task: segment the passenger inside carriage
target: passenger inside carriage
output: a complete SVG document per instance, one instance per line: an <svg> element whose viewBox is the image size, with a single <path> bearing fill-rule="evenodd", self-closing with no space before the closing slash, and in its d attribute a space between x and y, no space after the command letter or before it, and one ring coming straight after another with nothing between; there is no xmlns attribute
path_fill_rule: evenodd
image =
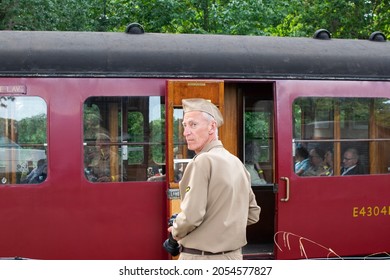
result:
<svg viewBox="0 0 390 280"><path fill-rule="evenodd" d="M256 186L260 185L267 184L267 181L265 179L264 173L260 166L258 161L260 157L260 151L259 147L255 141L251 141L246 144L245 149L245 166L249 173L250 173L252 186Z"/></svg>
<svg viewBox="0 0 390 280"><path fill-rule="evenodd" d="M365 168L364 167L361 163L359 154L356 148L349 148L344 152L342 162L342 167L340 173L343 176L349 175L353 175L366 174Z"/></svg>
<svg viewBox="0 0 390 280"><path fill-rule="evenodd" d="M165 165L161 165L161 167L160 169L159 167L157 172L154 172L152 167L149 167L148 170L148 177L147 181L151 182L160 181L164 181L166 178L166 171Z"/></svg>
<svg viewBox="0 0 390 280"><path fill-rule="evenodd" d="M88 151L85 156L85 175L88 180L92 182L111 182L126 181L125 171L122 176L119 166L119 156L114 147L112 148L110 144L111 140L109 136L105 133L96 133L96 145L90 149Z"/></svg>
<svg viewBox="0 0 390 280"><path fill-rule="evenodd" d="M317 147L310 149L309 155L310 163L310 167L301 175L304 176L320 176L326 173L326 170L324 166L324 159L325 153L321 148Z"/></svg>
<svg viewBox="0 0 390 280"><path fill-rule="evenodd" d="M298 146L295 151L295 173L300 176L310 167L309 154L309 153L305 147L303 146Z"/></svg>
<svg viewBox="0 0 390 280"><path fill-rule="evenodd" d="M21 183L33 184L37 184L42 182L46 180L47 176L47 163L46 159L39 159L37 163L37 167L34 168Z"/></svg>
<svg viewBox="0 0 390 280"><path fill-rule="evenodd" d="M332 176L334 175L333 166L333 154L334 156L333 150L332 148L328 148L324 156L324 166L325 172L320 175L323 176Z"/></svg>

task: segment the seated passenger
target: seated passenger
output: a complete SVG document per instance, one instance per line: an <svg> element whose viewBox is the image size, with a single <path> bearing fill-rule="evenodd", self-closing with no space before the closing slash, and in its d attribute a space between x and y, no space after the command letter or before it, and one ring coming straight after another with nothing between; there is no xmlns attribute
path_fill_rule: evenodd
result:
<svg viewBox="0 0 390 280"><path fill-rule="evenodd" d="M122 175L119 166L119 156L117 152L111 151L110 145L111 139L107 134L103 133L97 133L96 146L92 149L89 150L89 154L85 155L85 175L89 181L96 182L111 182L126 181L127 179L125 169Z"/></svg>
<svg viewBox="0 0 390 280"><path fill-rule="evenodd" d="M305 147L301 146L300 146L296 148L295 153L295 173L300 176L310 167L309 157L309 153Z"/></svg>
<svg viewBox="0 0 390 280"><path fill-rule="evenodd" d="M342 166L340 174L343 176L350 175L354 175L363 174L367 173L364 170L363 166L360 164L358 151L354 148L348 148L344 153L342 162Z"/></svg>
<svg viewBox="0 0 390 280"><path fill-rule="evenodd" d="M148 178L147 181L151 182L162 181L166 180L166 174L161 174L163 175L155 175Z"/></svg>
<svg viewBox="0 0 390 280"><path fill-rule="evenodd" d="M258 147L254 141L252 141L245 145L245 166L249 173L250 173L251 179L251 184L254 186L262 185L267 183L265 179L263 170L260 167L258 162L260 155L260 151Z"/></svg>
<svg viewBox="0 0 390 280"><path fill-rule="evenodd" d="M324 163L325 173L321 174L323 176L333 176L333 149L328 149L325 154L324 158Z"/></svg>
<svg viewBox="0 0 390 280"><path fill-rule="evenodd" d="M46 159L39 159L37 163L37 167L32 170L22 182L22 183L35 184L43 182L47 177L47 164Z"/></svg>
<svg viewBox="0 0 390 280"><path fill-rule="evenodd" d="M160 167L156 173L153 171L153 167L149 167L147 173L148 171L148 177L147 181L151 181L153 182L158 181L162 181L166 180L165 167L165 165L160 166L162 167L160 170ZM176 169L175 172L176 174Z"/></svg>
<svg viewBox="0 0 390 280"><path fill-rule="evenodd" d="M312 149L311 149L309 153L310 163L310 167L301 175L304 176L320 176L326 172L325 168L324 167L324 157L325 153L324 152L321 148L316 147Z"/></svg>

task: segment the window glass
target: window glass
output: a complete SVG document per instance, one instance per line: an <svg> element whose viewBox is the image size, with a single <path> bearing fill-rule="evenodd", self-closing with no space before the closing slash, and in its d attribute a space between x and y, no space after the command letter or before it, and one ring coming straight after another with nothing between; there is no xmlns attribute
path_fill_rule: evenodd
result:
<svg viewBox="0 0 390 280"><path fill-rule="evenodd" d="M174 176L173 181L177 183L181 180L183 174L186 167L190 161L195 155L194 151L188 149L187 144L185 138L183 134L183 114L184 116L183 108L174 108L173 117L174 126L173 127L173 134L174 132L173 138L174 146L173 150L174 164Z"/></svg>
<svg viewBox="0 0 390 280"><path fill-rule="evenodd" d="M294 171L301 176L310 176L359 175L388 173L390 169L390 100L383 98L322 98L307 97L296 99L293 104L293 137Z"/></svg>
<svg viewBox="0 0 390 280"><path fill-rule="evenodd" d="M245 108L244 113L244 160L245 166L251 175L252 186L262 185L273 182L273 129L273 100L262 100L252 95L247 95L244 99Z"/></svg>
<svg viewBox="0 0 390 280"><path fill-rule="evenodd" d="M47 160L46 156L47 138L47 107L45 101L39 97L17 96L0 96L0 176L1 184L35 184L43 182L47 176Z"/></svg>
<svg viewBox="0 0 390 280"><path fill-rule="evenodd" d="M165 173L165 118L165 109L162 97L92 97L87 99L84 105L84 170L87 180L98 183L99 182L145 181L151 178L162 177Z"/></svg>

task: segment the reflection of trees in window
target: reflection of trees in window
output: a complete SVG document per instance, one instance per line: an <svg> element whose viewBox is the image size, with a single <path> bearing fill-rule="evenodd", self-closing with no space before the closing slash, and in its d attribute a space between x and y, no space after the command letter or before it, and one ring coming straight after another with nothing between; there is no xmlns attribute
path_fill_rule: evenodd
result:
<svg viewBox="0 0 390 280"><path fill-rule="evenodd" d="M17 125L18 135L18 142L25 144L41 144L46 143L46 126L47 122L45 113L31 117L22 119L23 120L18 121Z"/></svg>
<svg viewBox="0 0 390 280"><path fill-rule="evenodd" d="M313 111L314 105L314 99L312 98L300 98L296 100L295 99L293 106L293 122L294 120L293 129L293 137L296 139L302 139L305 137L304 128L305 125L314 122L315 118L314 109Z"/></svg>
<svg viewBox="0 0 390 280"><path fill-rule="evenodd" d="M46 133L47 126L46 121L47 123L46 113L37 113L32 109L36 106L42 105L44 102L42 99L34 97L26 97L18 98L1 96L1 106L4 110L0 119L0 135L7 137L13 141L22 144L42 144L46 143L47 136ZM23 104L23 108L19 109L15 101L20 104ZM25 115L27 112L31 112L30 115ZM12 111L12 115L8 114Z"/></svg>
<svg viewBox="0 0 390 280"><path fill-rule="evenodd" d="M386 128L390 128L390 99L386 99L382 98L384 99L376 99L375 102L375 116L376 124L381 127Z"/></svg>
<svg viewBox="0 0 390 280"><path fill-rule="evenodd" d="M293 108L293 139L311 139L317 137L314 129L327 129L332 134L333 123L334 119L334 100L330 98L299 98L293 102ZM326 134L321 134L321 138L325 137L329 138L329 133L324 133Z"/></svg>
<svg viewBox="0 0 390 280"><path fill-rule="evenodd" d="M269 129L269 118L268 114L260 112L246 112L245 115L245 128L246 136L252 139L255 138L264 139L267 135L268 137Z"/></svg>
<svg viewBox="0 0 390 280"><path fill-rule="evenodd" d="M182 108L175 108L174 111L174 116L173 123L174 121L173 128L173 139L174 145L175 147L179 146L186 145L186 143L183 134L182 126L183 116L183 112Z"/></svg>
<svg viewBox="0 0 390 280"><path fill-rule="evenodd" d="M358 129L356 128L364 129L368 131L368 125L370 113L370 105L373 99L367 98L341 98L340 101L340 110L341 128L351 128Z"/></svg>
<svg viewBox="0 0 390 280"><path fill-rule="evenodd" d="M269 162L269 152L268 152L270 136L270 112L250 112L246 111L245 114L245 138L247 142L254 140L260 147L266 147L266 150L262 149L260 157L259 162Z"/></svg>
<svg viewBox="0 0 390 280"><path fill-rule="evenodd" d="M174 149L173 154L174 152L174 158L178 159L191 158L196 154L192 151L188 150L188 149L185 138L183 134L183 124L182 126L183 118L183 109L181 108L175 108L174 110L173 123L174 123L173 130L173 139Z"/></svg>
<svg viewBox="0 0 390 280"><path fill-rule="evenodd" d="M162 114L161 119L151 121L150 125L151 135L151 142L154 143L160 143L158 144L153 144L152 147L152 158L154 162L159 163L161 164L165 162L165 149L164 145L160 144L165 142L165 120L163 116L165 115L165 110L162 110Z"/></svg>
<svg viewBox="0 0 390 280"><path fill-rule="evenodd" d="M144 120L143 115L139 112L129 112L127 116L128 122L127 132L128 134L128 143L144 143ZM128 164L133 164L142 163L144 160L144 145L129 145Z"/></svg>
<svg viewBox="0 0 390 280"><path fill-rule="evenodd" d="M302 108L299 102L295 101L293 105L293 138L296 139L302 139L301 127L302 125L302 117L303 111L302 113Z"/></svg>
<svg viewBox="0 0 390 280"><path fill-rule="evenodd" d="M100 125L101 119L99 107L95 104L89 104L91 105L86 104L85 106L84 104L84 140L96 141L96 133L98 132Z"/></svg>

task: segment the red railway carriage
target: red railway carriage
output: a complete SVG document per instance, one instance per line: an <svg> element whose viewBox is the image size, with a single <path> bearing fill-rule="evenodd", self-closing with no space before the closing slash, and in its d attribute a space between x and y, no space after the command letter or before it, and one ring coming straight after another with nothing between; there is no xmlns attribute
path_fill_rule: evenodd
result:
<svg viewBox="0 0 390 280"><path fill-rule="evenodd" d="M218 105L226 121L221 128L220 137L227 149L238 156L247 166L254 180L259 172L263 181L253 180L252 186L262 210L260 222L248 228L248 244L243 250L246 259L348 258L369 256L390 251L390 204L389 200L390 136L390 46L383 34L377 33L379 40L356 40L243 36L69 32L23 32L1 31L0 60L0 258L17 257L39 259L171 259L161 245L167 237L167 219L179 209L178 182L192 154L186 147L182 134L181 120L182 116L181 99L189 97L204 97ZM306 149L310 169L298 174L298 149ZM344 175L358 167L355 175Z"/></svg>

